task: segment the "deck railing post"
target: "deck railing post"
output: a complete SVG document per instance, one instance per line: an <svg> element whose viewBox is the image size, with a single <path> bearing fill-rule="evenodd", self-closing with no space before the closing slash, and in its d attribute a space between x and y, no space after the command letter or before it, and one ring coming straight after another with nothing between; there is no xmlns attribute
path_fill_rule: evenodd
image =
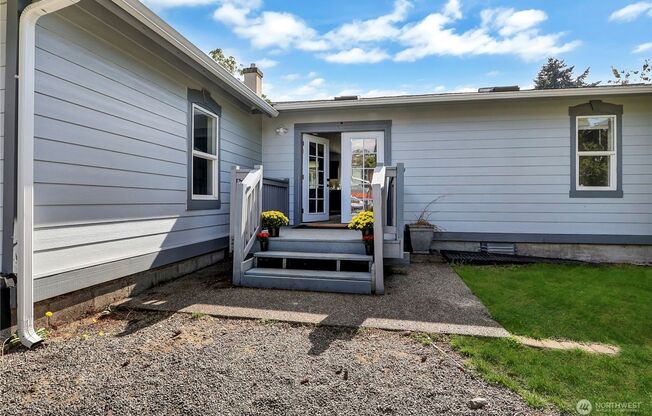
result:
<svg viewBox="0 0 652 416"><path fill-rule="evenodd" d="M396 163L396 175L395 182L396 196L394 200L396 220L395 224L396 228L396 237L400 242L400 253L403 254L404 250L404 229L405 225L404 212L404 178L405 168L403 163Z"/></svg>
<svg viewBox="0 0 652 416"><path fill-rule="evenodd" d="M372 180L373 213L374 217L374 256L372 272L372 289L375 294L384 294L384 268L383 264L384 256L384 225L386 197L385 191L386 187L386 167L380 166L375 169Z"/></svg>
<svg viewBox="0 0 652 416"><path fill-rule="evenodd" d="M233 285L239 285L241 281L246 257L256 241L257 234L260 229L262 206L262 184L263 170L262 166L256 166L254 170L248 171L244 177L240 180L244 172L238 169L234 169L235 178L235 189L231 190L235 196L232 200L232 205L231 227L233 231Z"/></svg>
<svg viewBox="0 0 652 416"><path fill-rule="evenodd" d="M231 169L230 186L230 190L229 221L230 226L229 229L229 254L233 254L234 242L234 226L233 226L235 219L235 202L237 193L236 191L237 177L240 166L232 166Z"/></svg>

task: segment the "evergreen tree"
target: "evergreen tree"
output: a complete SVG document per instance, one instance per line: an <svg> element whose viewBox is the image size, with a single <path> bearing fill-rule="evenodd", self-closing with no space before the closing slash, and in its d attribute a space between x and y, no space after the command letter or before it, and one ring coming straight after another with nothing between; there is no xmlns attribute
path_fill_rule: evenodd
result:
<svg viewBox="0 0 652 416"><path fill-rule="evenodd" d="M612 66L612 71L614 78L614 80L607 81L611 84L624 85L630 84L632 76L638 76L638 79L634 79L635 82L642 83L652 83L652 64L649 59L646 59L643 64L641 70L620 70Z"/></svg>
<svg viewBox="0 0 652 416"><path fill-rule="evenodd" d="M587 68L581 75L574 77L574 66L568 67L564 60L550 57L542 67L534 81L535 85L535 89L549 89L570 88L592 86L599 84L599 82L590 84L587 84L586 80L589 74L590 68Z"/></svg>

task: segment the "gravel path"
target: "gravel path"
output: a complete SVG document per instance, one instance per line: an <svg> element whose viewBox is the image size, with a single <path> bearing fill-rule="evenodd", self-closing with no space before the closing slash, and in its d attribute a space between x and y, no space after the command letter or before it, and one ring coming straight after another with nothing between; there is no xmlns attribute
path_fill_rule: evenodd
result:
<svg viewBox="0 0 652 416"><path fill-rule="evenodd" d="M422 415L426 414L521 415L541 414L529 408L514 393L485 383L458 368L450 357L460 360L444 340L436 342L446 355L431 346L424 346L405 334L371 329L351 329L281 323L270 321L229 320L205 316L195 319L186 314L168 314L152 312L133 312L125 316L119 312L102 319L88 318L58 329L44 347L31 352L21 350L5 355L0 365L0 412L4 415L175 415L179 414L202 415ZM477 396L486 397L489 403L483 410L469 410L466 402Z"/></svg>
<svg viewBox="0 0 652 416"><path fill-rule="evenodd" d="M220 317L256 319L269 319L297 323L327 324L331 326L364 327L391 330L501 337L509 336L508 332L492 319L486 308L448 264L430 262L433 256L416 256L410 266L393 267L385 276L386 293L382 296L367 296L335 293L245 288L231 286L232 273L227 262L222 262L147 291L139 296L124 301L121 306L128 308L172 312L192 312L197 311Z"/></svg>

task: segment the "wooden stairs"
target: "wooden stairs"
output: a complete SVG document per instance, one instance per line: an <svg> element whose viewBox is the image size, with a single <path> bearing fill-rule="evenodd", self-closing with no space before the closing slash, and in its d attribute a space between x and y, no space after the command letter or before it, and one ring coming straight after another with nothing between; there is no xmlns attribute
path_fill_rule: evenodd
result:
<svg viewBox="0 0 652 416"><path fill-rule="evenodd" d="M365 254L365 249L359 233L346 230L295 230L283 229L288 235L269 239L269 251L258 251L253 254L253 267L243 273L241 285L251 287L364 294L373 294L372 276L373 257Z"/></svg>

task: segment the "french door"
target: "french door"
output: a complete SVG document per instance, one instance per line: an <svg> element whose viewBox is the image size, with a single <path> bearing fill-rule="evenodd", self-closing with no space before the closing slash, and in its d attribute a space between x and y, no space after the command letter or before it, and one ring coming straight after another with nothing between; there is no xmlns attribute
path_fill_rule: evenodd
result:
<svg viewBox="0 0 652 416"><path fill-rule="evenodd" d="M358 132L342 133L342 158L342 223L348 223L354 214L364 210L372 210L373 202L371 186L373 173L377 163L384 163L384 132Z"/></svg>
<svg viewBox="0 0 652 416"><path fill-rule="evenodd" d="M303 134L303 186L302 193L303 199L302 204L303 210L302 221L305 222L329 221L329 186L328 182L329 178L329 140L308 134Z"/></svg>

